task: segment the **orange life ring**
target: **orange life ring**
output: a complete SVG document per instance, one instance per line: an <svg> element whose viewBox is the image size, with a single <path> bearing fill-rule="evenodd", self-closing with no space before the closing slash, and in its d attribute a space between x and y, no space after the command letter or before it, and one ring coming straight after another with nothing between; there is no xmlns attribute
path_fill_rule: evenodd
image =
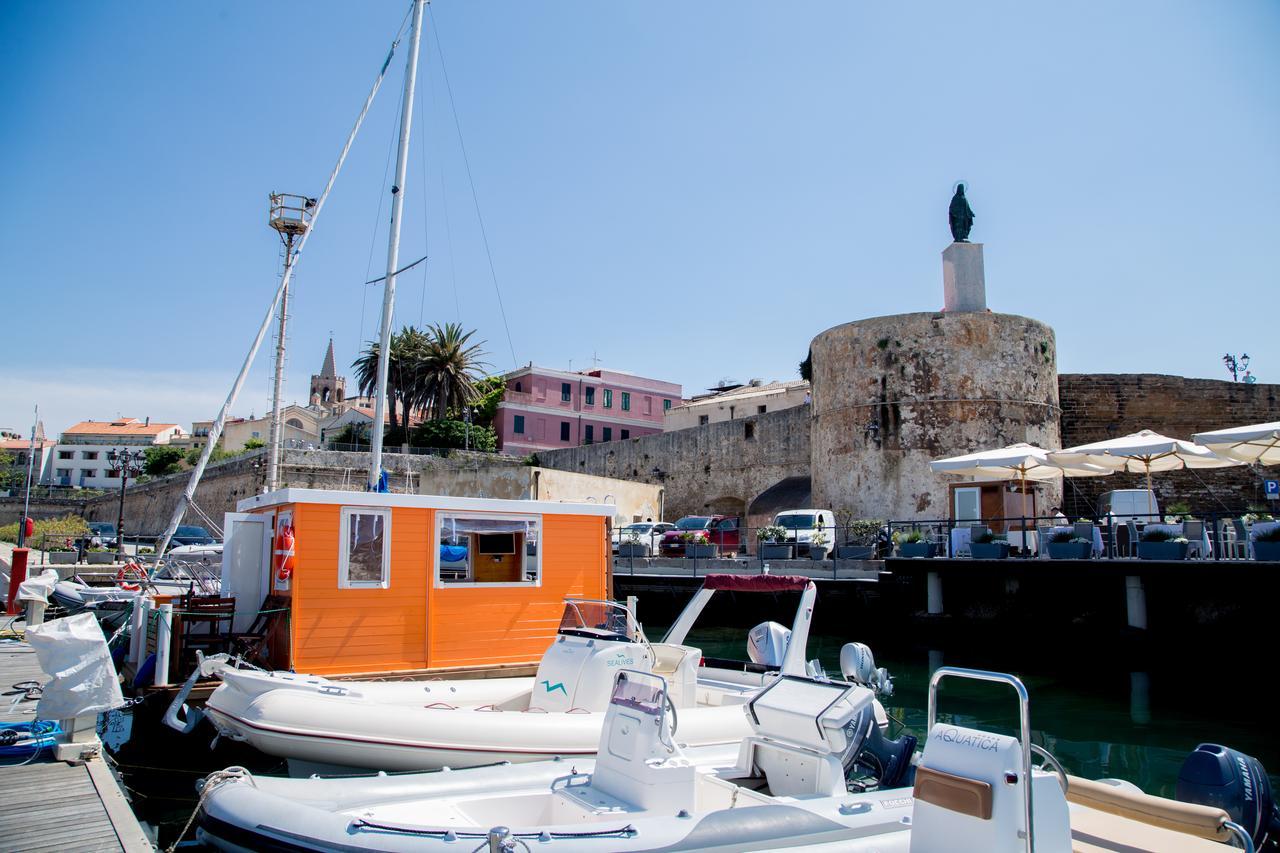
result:
<svg viewBox="0 0 1280 853"><path fill-rule="evenodd" d="M274 545L274 553L277 566L277 579L283 582L289 580L295 568L295 539L292 524L286 523L281 525L277 533Z"/></svg>
<svg viewBox="0 0 1280 853"><path fill-rule="evenodd" d="M141 589L141 585L127 582L130 575L139 579L146 574L140 565L131 562L124 565L117 571L116 578L117 584L122 590L131 591L137 591Z"/></svg>

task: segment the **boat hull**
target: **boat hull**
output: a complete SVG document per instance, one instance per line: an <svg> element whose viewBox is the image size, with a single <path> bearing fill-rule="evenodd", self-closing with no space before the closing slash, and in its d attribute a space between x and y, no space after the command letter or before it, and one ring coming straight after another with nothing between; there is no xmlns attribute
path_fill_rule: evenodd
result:
<svg viewBox="0 0 1280 853"><path fill-rule="evenodd" d="M593 756L598 748L605 712L549 713L525 710L533 678L381 683L332 682L321 678L235 671L222 672L223 683L207 701L206 714L222 734L271 755L320 764L389 771L472 767L502 761L525 763L560 757ZM736 745L751 729L740 704L680 709L676 740L689 746Z"/></svg>

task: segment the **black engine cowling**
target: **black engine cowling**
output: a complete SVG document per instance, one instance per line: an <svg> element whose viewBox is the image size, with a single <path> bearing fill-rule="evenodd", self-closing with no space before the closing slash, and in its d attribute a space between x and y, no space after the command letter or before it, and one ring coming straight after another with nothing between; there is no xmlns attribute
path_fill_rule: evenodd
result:
<svg viewBox="0 0 1280 853"><path fill-rule="evenodd" d="M1221 808L1250 834L1259 850L1280 840L1280 813L1272 796L1269 778L1261 763L1255 758L1218 744L1201 744L1185 760L1179 772L1176 790L1176 800Z"/></svg>

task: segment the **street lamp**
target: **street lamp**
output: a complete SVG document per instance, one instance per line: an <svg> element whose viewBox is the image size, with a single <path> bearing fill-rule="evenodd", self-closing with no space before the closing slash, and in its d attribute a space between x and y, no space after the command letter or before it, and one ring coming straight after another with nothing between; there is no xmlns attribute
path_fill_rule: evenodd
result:
<svg viewBox="0 0 1280 853"><path fill-rule="evenodd" d="M125 559L124 544L124 529L123 525L125 497L129 476L135 477L141 473L145 459L145 453L140 450L121 449L108 451L107 458L113 467L109 470L114 474L118 473L121 479L121 487L119 509L117 525L117 557L122 563Z"/></svg>
<svg viewBox="0 0 1280 853"><path fill-rule="evenodd" d="M1248 366L1251 358L1246 352L1238 357L1230 353L1223 355L1223 362L1227 369L1232 375L1234 381L1239 381L1239 377L1242 372L1248 377Z"/></svg>

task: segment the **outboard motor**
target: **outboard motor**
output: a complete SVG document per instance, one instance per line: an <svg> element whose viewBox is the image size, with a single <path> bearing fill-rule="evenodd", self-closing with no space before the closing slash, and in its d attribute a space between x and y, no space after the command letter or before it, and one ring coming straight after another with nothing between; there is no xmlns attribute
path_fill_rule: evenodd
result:
<svg viewBox="0 0 1280 853"><path fill-rule="evenodd" d="M885 668L876 668L872 652L865 643L847 643L841 649L839 659L842 676L846 680L872 689L877 695L890 696L893 692L892 678Z"/></svg>
<svg viewBox="0 0 1280 853"><path fill-rule="evenodd" d="M782 666L792 633L789 629L778 623L770 621L758 625L751 629L748 635L748 654L752 663L777 668Z"/></svg>
<svg viewBox="0 0 1280 853"><path fill-rule="evenodd" d="M842 757L847 779L852 781L855 776L868 776L874 778L879 789L907 787L913 783L914 767L911 760L919 740L914 735L904 734L895 739L886 738L876 720L874 711L869 706L848 726L863 729L863 737L855 739L851 738L851 747Z"/></svg>
<svg viewBox="0 0 1280 853"><path fill-rule="evenodd" d="M1280 842L1280 811L1273 799L1266 771L1257 759L1221 745L1202 744L1185 759L1178 776L1175 798L1180 801L1221 808L1250 834L1258 851Z"/></svg>

